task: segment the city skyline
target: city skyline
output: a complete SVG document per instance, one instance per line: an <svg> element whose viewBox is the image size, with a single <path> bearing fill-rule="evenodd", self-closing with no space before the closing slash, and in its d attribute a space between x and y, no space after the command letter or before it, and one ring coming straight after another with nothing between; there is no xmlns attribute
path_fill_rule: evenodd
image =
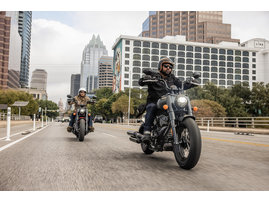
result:
<svg viewBox="0 0 269 202"><path fill-rule="evenodd" d="M32 37L30 72L37 68L43 68L47 70L48 74L48 91L49 99L58 102L60 98L66 99L66 95L70 92L70 80L71 74L76 74L80 73L80 62L82 58L83 49L90 40L93 34L99 35L107 48L109 57L113 55L112 46L116 39L121 35L125 35L138 36L141 32L142 28L142 24L148 16L148 11L130 12L117 12L113 11L99 12L33 12ZM269 39L269 31L266 27L266 21L269 17L269 12L227 12L223 11L223 22L232 24L232 37L240 39L241 42L254 38L262 38ZM99 19L98 23L95 21L91 23L91 19ZM112 22L117 22L116 26ZM56 90L55 86L59 87Z"/></svg>

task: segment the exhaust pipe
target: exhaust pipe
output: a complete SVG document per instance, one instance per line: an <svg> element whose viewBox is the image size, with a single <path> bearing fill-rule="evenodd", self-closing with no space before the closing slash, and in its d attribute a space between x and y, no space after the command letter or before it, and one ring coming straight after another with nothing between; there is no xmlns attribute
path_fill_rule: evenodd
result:
<svg viewBox="0 0 269 202"><path fill-rule="evenodd" d="M129 140L133 142L138 143L138 144L142 142L136 139L137 138L129 137Z"/></svg>

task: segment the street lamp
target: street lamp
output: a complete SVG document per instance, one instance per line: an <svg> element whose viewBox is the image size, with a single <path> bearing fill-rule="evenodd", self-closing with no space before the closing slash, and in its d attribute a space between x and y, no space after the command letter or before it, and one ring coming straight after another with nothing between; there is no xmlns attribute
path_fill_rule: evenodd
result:
<svg viewBox="0 0 269 202"><path fill-rule="evenodd" d="M129 85L129 96L128 111L128 124L129 126L130 118L130 108L131 94L131 86L132 78L130 78L129 81L130 82ZM129 73L130 71L130 77L132 77L132 69L133 68L129 67L130 68Z"/></svg>

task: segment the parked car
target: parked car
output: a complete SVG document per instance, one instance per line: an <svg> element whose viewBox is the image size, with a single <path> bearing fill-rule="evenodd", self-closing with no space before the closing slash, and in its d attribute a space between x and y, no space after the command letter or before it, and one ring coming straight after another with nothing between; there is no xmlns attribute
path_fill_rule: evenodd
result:
<svg viewBox="0 0 269 202"><path fill-rule="evenodd" d="M102 123L103 121L103 117L100 115L96 115L94 119L94 123L98 123L96 122Z"/></svg>

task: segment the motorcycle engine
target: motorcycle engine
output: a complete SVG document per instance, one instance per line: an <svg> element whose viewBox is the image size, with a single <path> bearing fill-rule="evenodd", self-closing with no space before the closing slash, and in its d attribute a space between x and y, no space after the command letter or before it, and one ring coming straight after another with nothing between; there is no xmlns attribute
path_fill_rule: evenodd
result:
<svg viewBox="0 0 269 202"><path fill-rule="evenodd" d="M168 117L164 115L160 115L158 118L158 125L161 127L169 125L168 124Z"/></svg>

